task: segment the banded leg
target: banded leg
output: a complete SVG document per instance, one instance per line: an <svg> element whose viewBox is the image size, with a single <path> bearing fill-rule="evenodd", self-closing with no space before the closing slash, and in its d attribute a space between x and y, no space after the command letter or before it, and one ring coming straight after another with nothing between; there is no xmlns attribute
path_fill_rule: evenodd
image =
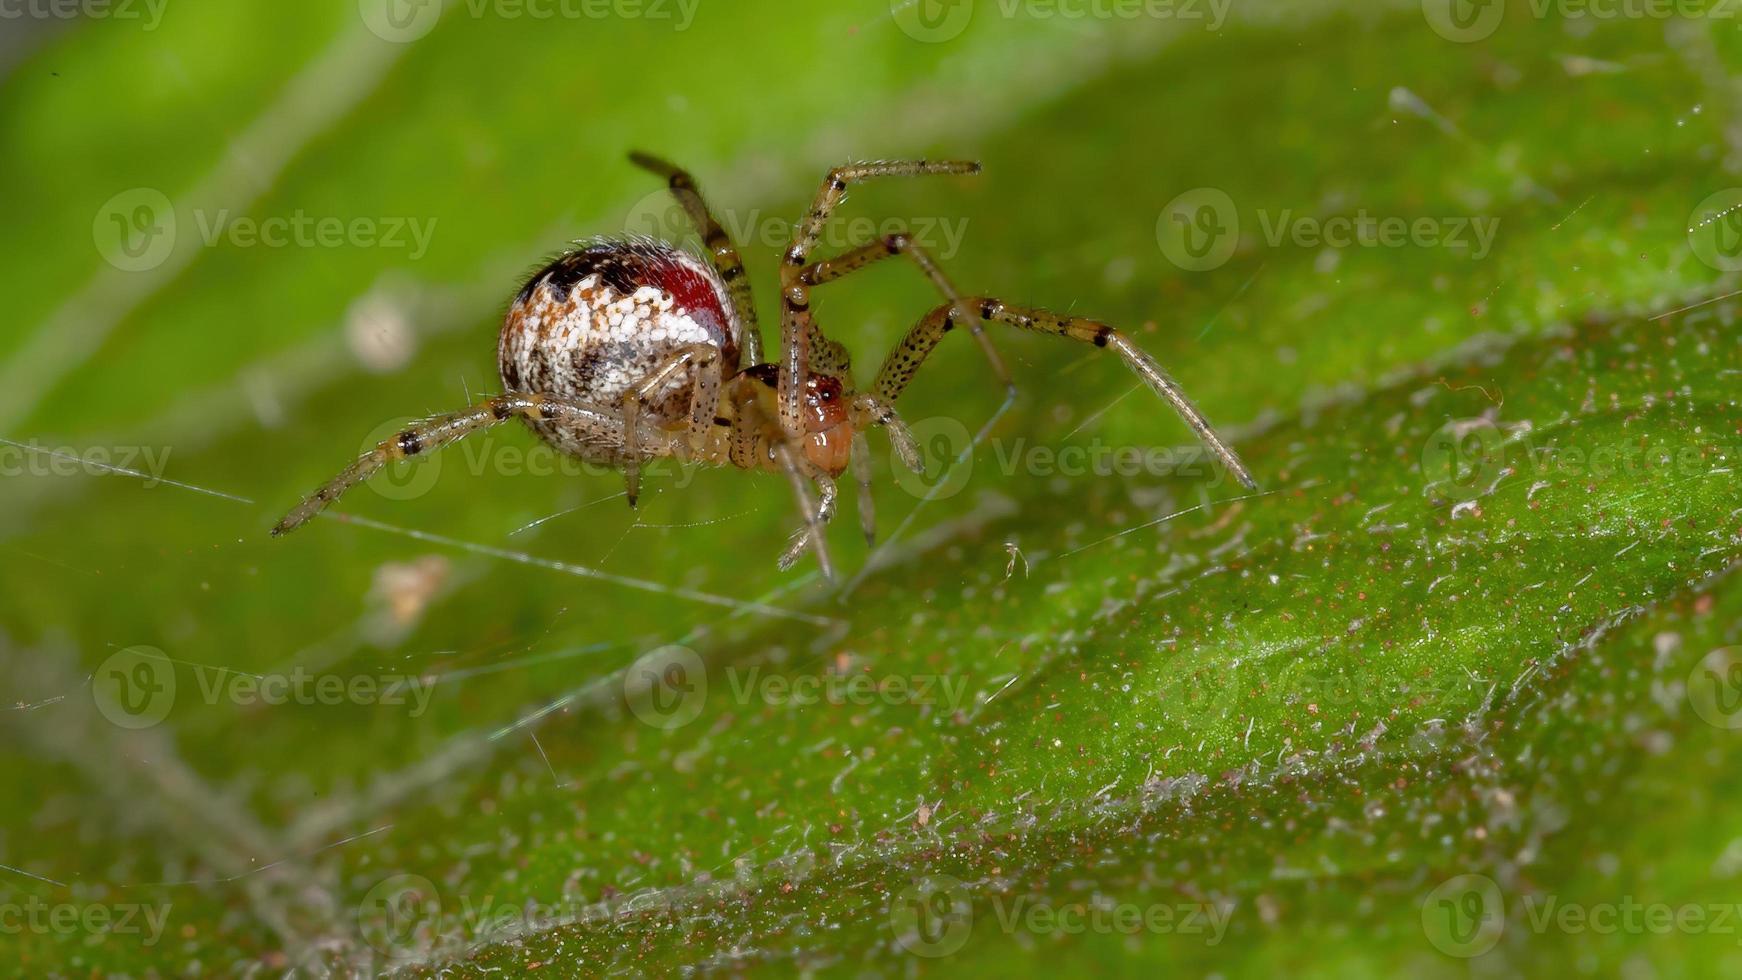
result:
<svg viewBox="0 0 1742 980"><path fill-rule="evenodd" d="M800 274L801 281L812 287L837 280L890 257L905 255L912 261L948 302L956 307L960 319L965 321L985 355L998 382L1010 393L1014 393L1015 386L1000 356L978 320L971 311L961 306L961 295L929 251L904 232L897 232L836 257L818 261L804 268ZM813 350L812 369L817 371L816 357Z"/></svg>
<svg viewBox="0 0 1742 980"><path fill-rule="evenodd" d="M960 304L940 306L920 321L888 356L878 374L873 388L880 397L893 402L907 386L920 365L945 334L957 325L956 305L965 305L982 319L1040 333L1058 336L1114 350L1151 389L1164 398L1237 480L1250 490L1258 487L1239 457L1218 436L1207 419L1155 359L1108 324L1086 318L1065 316L1040 309L1007 306L993 297L972 297Z"/></svg>
<svg viewBox="0 0 1742 980"><path fill-rule="evenodd" d="M437 450L468 435L517 417L533 420L556 419L606 441L620 441L626 432L620 415L608 409L524 393L504 393L465 410L418 421L361 456L293 509L271 531L277 537L299 528L351 488L363 482L391 462ZM658 440L666 437L661 433L642 433L643 437Z"/></svg>
<svg viewBox="0 0 1742 980"><path fill-rule="evenodd" d="M642 379L628 388L621 397L621 410L624 428L625 477L628 503L633 507L638 499L641 456L641 415L643 404L687 368L694 366L697 375L691 387L687 441L690 449L699 451L713 422L719 403L719 395L722 382L722 358L719 348L710 344L691 344L682 348L667 357Z"/></svg>
<svg viewBox="0 0 1742 980"><path fill-rule="evenodd" d="M879 395L868 392L863 392L854 396L849 408L849 419L855 430L862 433L874 426L887 428L892 447L904 465L914 472L921 472L923 468L917 443L910 430L889 401Z"/></svg>
<svg viewBox="0 0 1742 980"><path fill-rule="evenodd" d="M661 158L638 151L630 154L629 159L635 165L666 179L672 192L701 235L711 262L725 284L744 334L743 362L733 368L751 366L763 362L762 342L752 293L739 252L729 236L710 211L693 178L688 172Z"/></svg>
<svg viewBox="0 0 1742 980"><path fill-rule="evenodd" d="M779 422L782 430L795 437L802 432L802 399L808 375L811 341L817 332L809 311L809 287L801 275L827 221L852 183L879 177L890 176L979 173L980 164L970 161L933 161L917 160L876 162L838 167L830 172L805 218L801 221L792 246L788 249L781 275L782 328L778 386Z"/></svg>

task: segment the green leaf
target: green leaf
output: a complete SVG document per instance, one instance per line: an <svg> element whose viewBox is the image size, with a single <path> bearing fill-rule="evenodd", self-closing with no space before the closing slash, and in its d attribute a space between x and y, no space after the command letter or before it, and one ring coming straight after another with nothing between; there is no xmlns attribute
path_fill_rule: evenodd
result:
<svg viewBox="0 0 1742 980"><path fill-rule="evenodd" d="M1628 968L1692 976L1740 965L1718 913L1734 897L1731 653L1736 636L1735 317L1723 237L1735 41L1724 23L1539 18L1521 7L1472 45L1437 34L1421 7L1242 6L1212 30L1190 18L1008 17L982 3L959 35L918 41L905 10L870 1L803 11L775 4L549 22L456 4L415 44L383 42L346 3L314 11L173 9L149 32L113 20L54 37L0 87L15 151L0 162L22 199L0 269L17 327L2 333L4 456L0 747L0 909L67 908L75 921L0 933L28 973L279 971L301 965L483 976L502 970L1049 971L1396 974ZM746 246L767 323L780 245L828 166L852 157L974 156L984 178L885 183L856 191L830 232L844 248L904 220L966 289L1108 319L1161 360L1236 441L1263 488L1248 495L1202 458L1184 428L1107 353L1038 336L993 335L1022 392L1006 410L973 343L950 341L902 399L927 454L926 474L877 469L882 541L868 550L845 518L832 540L846 583L773 567L798 519L782 480L730 471L656 471L636 513L619 502L620 477L561 461L520 430L494 431L379 479L294 537L268 540L271 521L385 428L493 389L494 320L524 271L569 236L617 231L667 209L662 189L621 159L641 146L686 163ZM937 296L915 271L895 263L818 292L817 314L857 355L858 381ZM105 261L104 203L137 187L174 201L177 253L139 273ZM267 247L208 229L306 215L433 229L426 244ZM1208 238L1216 263L1176 250L1176 213ZM91 918L155 913L162 935Z"/></svg>

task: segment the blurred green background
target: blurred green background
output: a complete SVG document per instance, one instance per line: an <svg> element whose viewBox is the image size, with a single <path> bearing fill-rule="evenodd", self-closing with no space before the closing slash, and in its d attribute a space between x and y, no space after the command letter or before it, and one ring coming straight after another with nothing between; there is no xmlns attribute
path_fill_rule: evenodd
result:
<svg viewBox="0 0 1742 980"><path fill-rule="evenodd" d="M70 976L752 972L1427 975L1733 976L1742 966L1739 630L1735 283L1742 130L1738 13L1726 4L1040 0L254 2L0 0L0 295L0 958L0 973ZM986 173L855 188L825 241L842 250L904 221L966 289L1110 320L1158 357L1236 441L1263 488L1253 496L1189 459L1190 433L1107 355L1039 336L995 336L1021 390L1008 409L971 342L947 342L901 401L926 442L927 474L898 474L875 436L882 541L868 549L845 514L832 540L844 583L774 568L797 516L778 477L664 469L628 509L618 476L563 464L511 427L383 476L289 539L265 535L285 509L391 426L495 391L495 326L526 273L572 238L629 231L681 235L659 181L626 164L635 148L687 165L744 247L767 328L780 247L830 165L903 156L979 158ZM818 291L820 321L855 352L860 383L936 295L915 270L895 261Z"/></svg>

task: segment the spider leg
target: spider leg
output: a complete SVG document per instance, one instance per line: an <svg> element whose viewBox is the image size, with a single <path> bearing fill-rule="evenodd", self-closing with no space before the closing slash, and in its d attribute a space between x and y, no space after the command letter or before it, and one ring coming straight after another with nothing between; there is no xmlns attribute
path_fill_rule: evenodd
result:
<svg viewBox="0 0 1742 980"><path fill-rule="evenodd" d="M743 367L762 362L762 342L752 293L739 252L730 237L710 211L693 178L688 172L656 156L638 151L630 154L629 159L635 165L667 179L672 192L700 233L712 264L724 282L744 334Z"/></svg>
<svg viewBox="0 0 1742 980"><path fill-rule="evenodd" d="M992 297L970 297L959 303L942 305L920 320L888 356L879 371L874 387L876 394L891 402L898 398L919 367L946 333L958 325L957 307L966 306L985 321L1058 336L1114 350L1149 387L1172 405L1179 415L1240 483L1251 490L1258 487L1239 457L1218 436L1207 419L1157 361L1110 325L1086 318L1066 316L1041 309L1009 306Z"/></svg>
<svg viewBox="0 0 1742 980"><path fill-rule="evenodd" d="M805 521L805 528L779 560L779 567L784 570L794 563L807 545L815 552L823 578L831 583L836 579L827 546L823 527L833 513L836 495L834 482L803 463L801 455L795 450L795 443L783 440L775 443L773 449L776 460L787 475ZM820 504L812 499L807 478L815 480L821 489L822 499Z"/></svg>
<svg viewBox="0 0 1742 980"><path fill-rule="evenodd" d="M643 378L626 389L621 397L621 411L623 419L626 491L629 503L633 508L638 497L641 458L641 414L644 401L655 394L687 368L694 367L695 377L691 387L687 441L691 450L699 450L712 424L718 404L722 377L722 360L719 348L711 344L693 344L684 346L665 358Z"/></svg>
<svg viewBox="0 0 1742 980"><path fill-rule="evenodd" d="M910 430L889 401L873 393L863 392L854 396L850 406L850 422L860 434L874 425L887 428L892 447L903 464L915 472L922 472L923 468L917 443Z"/></svg>
<svg viewBox="0 0 1742 980"><path fill-rule="evenodd" d="M876 536L875 505L873 493L873 469L868 441L862 431L854 434L850 458L853 473L857 483L857 502L861 528L868 546L874 545Z"/></svg>
<svg viewBox="0 0 1742 980"><path fill-rule="evenodd" d="M900 255L907 255L949 303L957 308L959 320L964 321L982 349L995 377L1008 393L1014 394L1015 386L1001 358L988 335L972 311L962 306L960 293L929 251L904 232L896 232L832 258L820 260L804 268L800 274L800 280L811 287L837 280L888 258ZM812 370L820 370L817 366L813 350Z"/></svg>
<svg viewBox="0 0 1742 980"><path fill-rule="evenodd" d="M301 526L354 486L365 481L389 463L437 450L470 434L517 417L533 420L552 419L613 440L622 440L625 430L621 417L613 410L526 393L513 392L499 395L464 410L421 420L365 453L290 511L272 530L272 536L281 536ZM658 441L662 433L643 433Z"/></svg>
<svg viewBox="0 0 1742 980"><path fill-rule="evenodd" d="M821 499L818 509L818 524L824 526L831 522L835 509L838 492L835 482L825 474L813 473L811 477L817 484L821 492ZM811 528L808 524L793 535L787 549L778 560L778 567L783 571L791 568L811 545L814 539Z"/></svg>
<svg viewBox="0 0 1742 980"><path fill-rule="evenodd" d="M809 310L809 287L801 275L826 223L852 183L884 176L979 173L980 164L969 161L934 161L916 160L878 162L841 166L830 171L787 252L781 272L782 321L778 384L779 425L791 437L801 433L802 402L813 345L825 359L833 355L838 344L812 344L818 333Z"/></svg>

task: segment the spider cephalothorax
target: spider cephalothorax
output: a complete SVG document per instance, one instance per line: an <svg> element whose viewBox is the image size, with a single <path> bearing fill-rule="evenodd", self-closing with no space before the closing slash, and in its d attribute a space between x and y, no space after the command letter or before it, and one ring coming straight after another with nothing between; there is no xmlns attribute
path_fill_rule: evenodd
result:
<svg viewBox="0 0 1742 980"><path fill-rule="evenodd" d="M366 453L286 516L273 530L278 535L298 527L347 490L391 461L430 452L479 429L517 416L561 452L624 469L630 503L636 500L642 463L662 457L786 473L806 523L780 561L785 568L810 547L826 575L832 572L822 529L835 514L836 478L852 467L861 485L861 519L868 541L872 534L866 430L883 426L903 463L917 467L919 454L892 405L944 334L961 325L976 335L1000 381L1010 382L979 324L984 320L1115 350L1149 387L1168 401L1243 485L1255 485L1243 465L1160 366L1116 329L1098 321L960 295L925 250L903 234L893 234L829 260L809 261L824 224L852 182L888 175L978 173L977 163L908 161L851 165L831 171L784 258L781 274L782 317L777 360L765 363L751 295L737 250L708 210L688 173L656 158L635 153L632 161L663 176L702 234L709 260L651 239L593 240L565 252L534 274L510 304L498 338L498 365L505 393L459 413L425 419ZM937 287L945 301L917 323L884 361L870 390L853 391L847 350L823 334L810 313L809 290L896 254L908 256Z"/></svg>

